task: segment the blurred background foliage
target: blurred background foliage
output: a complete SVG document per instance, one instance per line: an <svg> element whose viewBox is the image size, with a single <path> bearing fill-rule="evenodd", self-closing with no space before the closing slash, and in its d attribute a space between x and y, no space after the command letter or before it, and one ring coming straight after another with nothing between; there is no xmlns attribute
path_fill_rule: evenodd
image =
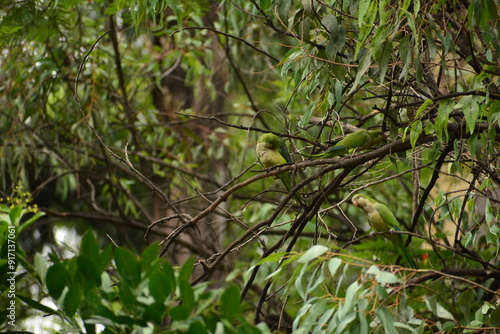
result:
<svg viewBox="0 0 500 334"><path fill-rule="evenodd" d="M40 0L3 2L0 6L0 131L0 196L5 200L2 209L7 218L12 207L25 208L37 204L15 220L4 218L1 224L18 228L20 287L36 286L17 306L26 321L49 311L36 302L59 304L60 327L92 332L98 323L111 332L183 332L216 331L213 321L190 307L192 318L180 317L172 301L190 303L190 293L149 292L148 268L136 269L144 290L111 293L112 286L89 286L72 278L61 283L66 290L48 286L43 267L29 267L43 258L52 273L78 273L71 256L81 256L80 237L90 228L96 239L92 252L118 247L108 260L97 264L101 276L105 267L120 281L124 265L115 257L157 251L169 269L194 271L174 279L192 283L196 291L212 291L231 308L242 300L239 316L223 311L218 320L228 329L233 321L249 331L338 332L419 332L487 331L499 325L499 219L500 21L497 1L313 0L296 1ZM393 246L380 235L373 237L365 215L349 203L351 195L360 191L387 205L412 237L409 246L423 270L417 272L390 265L400 264ZM263 172L253 151L258 137L269 130L283 137L298 164L288 168L294 175L305 206L294 205L273 170ZM378 149L353 153L343 158L309 162L299 153L317 153L359 128L384 130L389 138ZM101 314L75 296L98 292L108 304L125 297L129 313ZM142 318L119 326L117 317ZM155 283L164 272L155 267ZM28 193L32 204L18 201ZM253 327L252 323L264 322L269 326ZM30 220L36 210L45 213ZM210 298L198 292L196 298Z"/></svg>

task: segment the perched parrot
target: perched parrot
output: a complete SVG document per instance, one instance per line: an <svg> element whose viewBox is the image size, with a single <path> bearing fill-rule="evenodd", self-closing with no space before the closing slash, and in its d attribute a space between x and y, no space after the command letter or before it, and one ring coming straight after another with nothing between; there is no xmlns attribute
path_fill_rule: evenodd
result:
<svg viewBox="0 0 500 334"><path fill-rule="evenodd" d="M356 206L361 208L366 214L369 222L373 229L378 232L384 232L392 229L399 230L399 224L392 212L385 205L370 198L364 197L356 194L352 199L352 203ZM413 257L405 245L402 236L399 234L385 234L384 236L393 243L397 251L410 266L415 269L419 268Z"/></svg>
<svg viewBox="0 0 500 334"><path fill-rule="evenodd" d="M266 133L259 138L256 145L256 152L260 162L264 168L269 168L278 165L289 163L293 162L292 161L285 144L279 137L271 133ZM291 188L291 176L289 172L277 174L280 178L289 192ZM295 198L299 205L303 203L298 193L296 193Z"/></svg>
<svg viewBox="0 0 500 334"><path fill-rule="evenodd" d="M303 156L311 158L318 158L320 159L329 158L340 155L344 155L351 151L358 150L364 150L368 149L377 144L383 141L386 137L382 131L378 130L367 130L363 129L354 132L348 135L338 142L332 147L321 153L312 155L302 154Z"/></svg>

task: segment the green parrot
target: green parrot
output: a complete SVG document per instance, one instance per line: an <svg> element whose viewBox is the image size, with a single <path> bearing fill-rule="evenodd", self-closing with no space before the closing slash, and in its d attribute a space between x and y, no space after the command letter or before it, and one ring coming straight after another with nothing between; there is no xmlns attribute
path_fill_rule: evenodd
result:
<svg viewBox="0 0 500 334"><path fill-rule="evenodd" d="M293 163L285 144L279 137L271 133L266 133L259 138L256 145L256 152L259 160L263 167L267 168L288 163ZM280 178L289 192L291 189L291 176L289 172L277 174ZM294 196L298 204L303 204L299 194L297 192Z"/></svg>
<svg viewBox="0 0 500 334"><path fill-rule="evenodd" d="M317 158L321 159L334 157L335 156L344 155L350 152L357 150L364 150L368 149L377 144L385 140L386 136L382 131L378 130L369 130L363 129L354 132L348 135L338 142L332 147L321 153L317 154L310 155L306 154L302 154L303 156L311 158Z"/></svg>
<svg viewBox="0 0 500 334"><path fill-rule="evenodd" d="M385 205L374 200L360 195L355 195L352 199L352 203L363 210L367 216L370 224L375 231L380 232L388 231L392 229L399 230L399 224L392 212ZM413 257L405 245L402 236L399 234L385 234L384 236L393 243L397 251L408 264L414 269L418 269L418 266Z"/></svg>

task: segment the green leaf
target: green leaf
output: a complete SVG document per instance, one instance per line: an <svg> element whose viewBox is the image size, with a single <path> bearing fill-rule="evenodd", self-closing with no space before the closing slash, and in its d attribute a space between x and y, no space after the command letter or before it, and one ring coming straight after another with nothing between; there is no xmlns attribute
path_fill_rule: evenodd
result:
<svg viewBox="0 0 500 334"><path fill-rule="evenodd" d="M101 253L99 256L99 259L97 263L98 268L99 272L103 272L109 264L110 261L113 254L113 245L109 244Z"/></svg>
<svg viewBox="0 0 500 334"><path fill-rule="evenodd" d="M66 314L71 317L75 314L77 309L81 302L82 298L82 293L79 284L73 284L75 285L71 286L65 296L63 305Z"/></svg>
<svg viewBox="0 0 500 334"><path fill-rule="evenodd" d="M303 128L307 128L310 118L311 117L313 112L315 109L315 104L313 103L311 103L306 109L303 116L300 119L299 123L299 127Z"/></svg>
<svg viewBox="0 0 500 334"><path fill-rule="evenodd" d="M20 233L25 229L34 223L41 217L45 215L45 212L40 211L38 212L37 212L31 217L20 225L17 232Z"/></svg>
<svg viewBox="0 0 500 334"><path fill-rule="evenodd" d="M421 113L427 109L427 108L433 104L433 101L429 99L428 99L424 101L417 110L415 114L415 117L419 117Z"/></svg>
<svg viewBox="0 0 500 334"><path fill-rule="evenodd" d="M389 284L393 284L401 282L399 278L390 272L382 271L375 266L371 266L366 273L374 275L377 282L383 285Z"/></svg>
<svg viewBox="0 0 500 334"><path fill-rule="evenodd" d="M357 281L355 281L348 287L346 293L345 297L345 301L343 309L344 315L351 312L351 310L354 304L357 299L356 296L361 286Z"/></svg>
<svg viewBox="0 0 500 334"><path fill-rule="evenodd" d="M430 296L426 295L428 296L424 296L425 303L428 309L436 316L443 319L450 320L454 320L454 318L452 314L443 307L437 302L437 296L435 295Z"/></svg>
<svg viewBox="0 0 500 334"><path fill-rule="evenodd" d="M99 254L99 247L97 243L97 241L92 230L88 230L84 235L82 238L81 245L81 253L86 256L92 259L97 259Z"/></svg>
<svg viewBox="0 0 500 334"><path fill-rule="evenodd" d="M338 21L336 17L335 16L330 14L331 15L326 15L321 21L321 22L326 29L330 32L335 29L336 29L338 25Z"/></svg>
<svg viewBox="0 0 500 334"><path fill-rule="evenodd" d="M173 320L180 321L184 320L188 318L191 311L190 310L186 305L180 305L171 309L169 313L170 313L170 315Z"/></svg>
<svg viewBox="0 0 500 334"><path fill-rule="evenodd" d="M77 259L77 263L79 271L85 279L89 282L94 286L99 287L101 284L101 273L98 268L94 261L90 258L84 255L80 255Z"/></svg>
<svg viewBox="0 0 500 334"><path fill-rule="evenodd" d="M436 134L441 141L447 141L449 137L448 132L448 128L449 116L453 109L455 104L451 100L447 99L440 102L436 119L435 120L435 128Z"/></svg>
<svg viewBox="0 0 500 334"><path fill-rule="evenodd" d="M154 261L158 259L158 255L159 245L158 243L154 243L150 245L142 252L141 257L141 262L148 263L154 262Z"/></svg>
<svg viewBox="0 0 500 334"><path fill-rule="evenodd" d="M56 299L60 297L66 285L69 276L67 271L65 267L62 263L58 263L51 266L48 270L46 276L46 285L49 292L52 297Z"/></svg>
<svg viewBox="0 0 500 334"><path fill-rule="evenodd" d="M41 254L37 252L34 257L34 262L35 270L40 278L41 278L43 284L44 283L45 285L45 279L48 268L48 261Z"/></svg>
<svg viewBox="0 0 500 334"><path fill-rule="evenodd" d="M183 280L179 280L179 288L182 302L189 310L190 311L192 310L194 306L195 300L194 292L192 287L187 281Z"/></svg>
<svg viewBox="0 0 500 334"><path fill-rule="evenodd" d="M188 333L191 334L207 334L207 326L205 325L200 321L195 321L190 324L189 331ZM289 1L282 1L286 3Z"/></svg>
<svg viewBox="0 0 500 334"><path fill-rule="evenodd" d="M147 306L144 311L144 320L148 321L152 321L157 324L160 325L162 322L164 317L167 310L167 307L161 302L156 302Z"/></svg>
<svg viewBox="0 0 500 334"><path fill-rule="evenodd" d="M288 253L286 252L281 252L277 253L274 253L262 259L257 262L257 265L261 265L262 264L272 262L278 262L282 260Z"/></svg>
<svg viewBox="0 0 500 334"><path fill-rule="evenodd" d="M163 274L164 272L166 276L168 281L171 288L171 291L175 291L176 287L176 280L174 271L170 264L166 263L168 262L163 262Z"/></svg>
<svg viewBox="0 0 500 334"><path fill-rule="evenodd" d="M420 133L421 135L423 128L422 123L419 119L418 121L414 121L411 126L410 133L410 142L412 146L413 149L415 149L416 142L420 136Z"/></svg>
<svg viewBox="0 0 500 334"><path fill-rule="evenodd" d="M155 272L150 275L149 280L149 290L154 299L158 302L162 302L166 300L169 296L173 289L172 288L171 283L166 273L162 272Z"/></svg>
<svg viewBox="0 0 500 334"><path fill-rule="evenodd" d="M342 263L342 260L338 257L334 257L329 261L328 266L329 271L332 276L336 274L337 271Z"/></svg>
<svg viewBox="0 0 500 334"><path fill-rule="evenodd" d="M379 79L381 83L384 83L385 77L390 59L391 59L393 51L393 45L391 41L387 41L383 43L382 50L380 55L380 59L378 60L379 64Z"/></svg>
<svg viewBox="0 0 500 334"><path fill-rule="evenodd" d="M351 95L354 91L358 89L358 85L361 79L368 69L371 64L371 53L367 51L369 50L363 49L360 51L359 64L354 82L348 94L346 95Z"/></svg>
<svg viewBox="0 0 500 334"><path fill-rule="evenodd" d="M20 220L22 216L23 211L23 207L19 205L17 206L12 207L9 212L10 223L12 226L19 227L20 223Z"/></svg>
<svg viewBox="0 0 500 334"><path fill-rule="evenodd" d="M184 263L179 272L179 281L182 280L189 281L193 270L194 268L194 258L191 257Z"/></svg>
<svg viewBox="0 0 500 334"><path fill-rule="evenodd" d="M277 4L277 6L278 14L282 22L287 22L290 14L290 9L292 2L290 1L279 1Z"/></svg>
<svg viewBox="0 0 500 334"><path fill-rule="evenodd" d="M412 35L408 34L401 39L399 47L399 52L401 61L403 64L403 68L400 74L399 79L403 79L404 80L407 76L408 71L410 63L411 63L411 57L412 51L411 53L410 42L411 36Z"/></svg>
<svg viewBox="0 0 500 334"><path fill-rule="evenodd" d="M220 308L222 317L227 319L232 320L238 316L240 312L240 305L241 301L240 296L240 288L236 285L232 285L225 290L221 297L221 304Z"/></svg>
<svg viewBox="0 0 500 334"><path fill-rule="evenodd" d="M494 327L500 327L500 308L493 309L490 315L490 322L489 326Z"/></svg>
<svg viewBox="0 0 500 334"><path fill-rule="evenodd" d="M466 123L469 133L474 133L475 127L475 125L480 113L480 107L477 98L469 96L462 98L462 100L466 100L463 103L463 111L465 118Z"/></svg>
<svg viewBox="0 0 500 334"><path fill-rule="evenodd" d="M314 245L308 250L299 258L297 262L302 263L306 263L322 255L329 250L329 248L325 246L321 245Z"/></svg>
<svg viewBox="0 0 500 334"><path fill-rule="evenodd" d="M383 333L392 334L396 334L398 333L395 328L393 318L389 311L385 308L378 308L376 312L377 317L379 318L383 325L384 329Z"/></svg>
<svg viewBox="0 0 500 334"><path fill-rule="evenodd" d="M136 256L129 250L121 247L116 249L115 254L115 263L119 274L122 280L127 283L133 286L137 286L140 280L140 266Z"/></svg>
<svg viewBox="0 0 500 334"><path fill-rule="evenodd" d="M56 310L42 304L32 299L22 295L16 294L16 297L31 307L45 313L46 314L56 314L57 312Z"/></svg>

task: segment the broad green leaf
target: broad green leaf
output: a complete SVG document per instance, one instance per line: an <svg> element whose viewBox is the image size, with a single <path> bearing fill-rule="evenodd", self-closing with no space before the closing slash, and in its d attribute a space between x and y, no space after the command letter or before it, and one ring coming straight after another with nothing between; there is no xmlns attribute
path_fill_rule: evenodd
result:
<svg viewBox="0 0 500 334"><path fill-rule="evenodd" d="M65 267L62 263L58 263L51 266L48 270L46 276L46 285L49 292L51 296L55 299L59 298L63 291L66 285L69 276L67 271Z"/></svg>
<svg viewBox="0 0 500 334"><path fill-rule="evenodd" d="M172 308L169 313L173 320L181 321L186 319L188 318L191 311L190 310L187 306L182 304L182 305L177 306Z"/></svg>
<svg viewBox="0 0 500 334"><path fill-rule="evenodd" d="M14 226L19 227L21 218L23 213L23 207L21 206L15 206L12 208L10 208L9 215L10 220L10 224Z"/></svg>
<svg viewBox="0 0 500 334"><path fill-rule="evenodd" d="M278 14L281 19L282 22L287 22L290 14L290 9L292 2L290 1L279 1L277 5Z"/></svg>
<svg viewBox="0 0 500 334"><path fill-rule="evenodd" d="M262 330L257 327L251 325L247 323L241 324L243 325L238 326L237 331L238 334L261 334L268 333L272 332L267 328L265 329L263 328ZM283 1L286 2L288 1Z"/></svg>
<svg viewBox="0 0 500 334"><path fill-rule="evenodd" d="M299 127L304 128L305 128L308 126L310 118L311 117L313 112L315 109L315 104L313 103L311 103L306 109L304 114L300 119L299 123Z"/></svg>
<svg viewBox="0 0 500 334"><path fill-rule="evenodd" d="M154 243L149 246L142 252L141 257L141 266L143 270L147 268L159 260L158 253L159 245L158 243Z"/></svg>
<svg viewBox="0 0 500 334"><path fill-rule="evenodd" d="M179 284L178 282L182 302L190 311L193 309L195 302L195 297L194 292L192 287L187 281L183 280L179 280Z"/></svg>
<svg viewBox="0 0 500 334"><path fill-rule="evenodd" d="M452 314L437 302L437 296L428 296L428 295L424 297L425 303L428 309L436 316L443 319L450 320L454 320L454 318Z"/></svg>
<svg viewBox="0 0 500 334"><path fill-rule="evenodd" d="M379 82L384 83L388 65L393 53L393 45L391 41L387 41L382 44L382 46L380 56L378 60L379 64Z"/></svg>
<svg viewBox="0 0 500 334"><path fill-rule="evenodd" d="M500 327L500 308L496 307L498 308L492 310L490 316L490 321L489 326L494 327Z"/></svg>
<svg viewBox="0 0 500 334"><path fill-rule="evenodd" d="M98 257L99 251L99 247L97 243L97 241L92 230L88 230L83 236L81 242L81 253L86 256L92 259L97 259Z"/></svg>
<svg viewBox="0 0 500 334"><path fill-rule="evenodd" d="M401 61L403 65L403 68L400 74L399 79L405 80L406 77L408 72L409 67L411 60L411 48L410 43L411 35L409 34L405 36L400 40L399 49L399 53Z"/></svg>
<svg viewBox="0 0 500 334"><path fill-rule="evenodd" d="M175 291L176 287L176 279L174 271L170 264L166 262L163 262L163 272L166 276L168 281L171 288L171 291Z"/></svg>
<svg viewBox="0 0 500 334"><path fill-rule="evenodd" d="M336 274L337 271L342 263L342 260L338 257L334 257L329 261L328 266L329 271L332 276Z"/></svg>
<svg viewBox="0 0 500 334"><path fill-rule="evenodd" d="M156 301L161 302L165 301L173 290L167 274L163 272L155 272L150 275L149 280L149 289L151 294Z"/></svg>
<svg viewBox="0 0 500 334"><path fill-rule="evenodd" d="M475 98L471 96L467 96L463 98L462 98L461 102L463 102L463 107L462 107L465 118L466 123L469 133L474 133L475 127L476 122L480 114L480 108L476 98Z"/></svg>
<svg viewBox="0 0 500 334"><path fill-rule="evenodd" d="M45 279L48 268L48 263L47 259L37 252L34 257L34 262L35 270L40 278L41 278L42 283L45 283Z"/></svg>
<svg viewBox="0 0 500 334"><path fill-rule="evenodd" d="M413 148L415 149L416 142L420 136L423 130L422 123L420 120L417 120L412 123L410 131L410 142Z"/></svg>
<svg viewBox="0 0 500 334"><path fill-rule="evenodd" d="M319 257L329 250L329 248L325 246L321 245L314 245L301 256L298 261L300 263L306 263L310 261Z"/></svg>
<svg viewBox="0 0 500 334"><path fill-rule="evenodd" d="M144 320L148 321L152 321L158 325L160 325L162 322L166 313L167 309L167 308L163 302L156 302L147 306L144 311Z"/></svg>
<svg viewBox="0 0 500 334"><path fill-rule="evenodd" d="M346 292L343 313L344 315L351 312L352 307L353 307L356 300L357 300L356 296L358 292L361 287L359 283L355 281L348 287Z"/></svg>
<svg viewBox="0 0 500 334"><path fill-rule="evenodd" d="M434 103L432 100L428 99L424 101L417 110L415 114L415 117L419 117L426 109Z"/></svg>
<svg viewBox="0 0 500 334"><path fill-rule="evenodd" d="M281 253L274 253L262 259L257 262L257 265L259 265L270 262L278 262L282 260L288 253L284 252L279 252Z"/></svg>
<svg viewBox="0 0 500 334"><path fill-rule="evenodd" d="M237 285L233 285L227 288L226 288L224 292L221 297L221 304L220 308L222 317L227 319L232 320L238 316L240 312L240 305L241 301L240 296L240 290Z"/></svg>
<svg viewBox="0 0 500 334"><path fill-rule="evenodd" d="M372 266L368 269L367 274L371 274L374 275L377 282L381 284L382 285L399 283L401 281L398 277L391 273L390 272L382 271L375 266Z"/></svg>
<svg viewBox="0 0 500 334"><path fill-rule="evenodd" d="M398 333L395 328L393 318L390 312L385 308L378 308L376 312L377 317L379 318L382 323L384 330L383 332L389 334L396 334Z"/></svg>
<svg viewBox="0 0 500 334"><path fill-rule="evenodd" d="M69 287L68 291L65 296L63 305L65 313L69 316L72 317L76 312L82 300L82 292L80 287L79 284L74 284L70 287Z"/></svg>
<svg viewBox="0 0 500 334"><path fill-rule="evenodd" d="M114 258L118 272L120 276L123 281L132 285L136 287L139 282L140 278L140 266L136 256L130 250L120 247L115 250L115 258Z"/></svg>
<svg viewBox="0 0 500 334"><path fill-rule="evenodd" d="M77 261L79 271L85 279L95 287L99 287L101 284L101 273L95 262L89 257L84 255L79 255Z"/></svg>
<svg viewBox="0 0 500 334"><path fill-rule="evenodd" d="M355 91L357 89L361 79L368 69L371 64L371 53L367 51L369 50L364 49L360 51L359 64L354 82L348 94L348 95Z"/></svg>
<svg viewBox="0 0 500 334"><path fill-rule="evenodd" d="M179 281L184 280L188 282L190 280L192 272L194 268L194 258L192 257L185 261L185 262L181 268L178 275L179 279Z"/></svg>
<svg viewBox="0 0 500 334"><path fill-rule="evenodd" d="M207 326L200 321L195 321L190 324L188 333L191 334L208 334L207 330ZM282 1L285 2L289 2L287 1Z"/></svg>
<svg viewBox="0 0 500 334"><path fill-rule="evenodd" d="M102 250L97 263L99 272L103 272L109 264L113 254L114 245L110 244L103 249L105 250Z"/></svg>

